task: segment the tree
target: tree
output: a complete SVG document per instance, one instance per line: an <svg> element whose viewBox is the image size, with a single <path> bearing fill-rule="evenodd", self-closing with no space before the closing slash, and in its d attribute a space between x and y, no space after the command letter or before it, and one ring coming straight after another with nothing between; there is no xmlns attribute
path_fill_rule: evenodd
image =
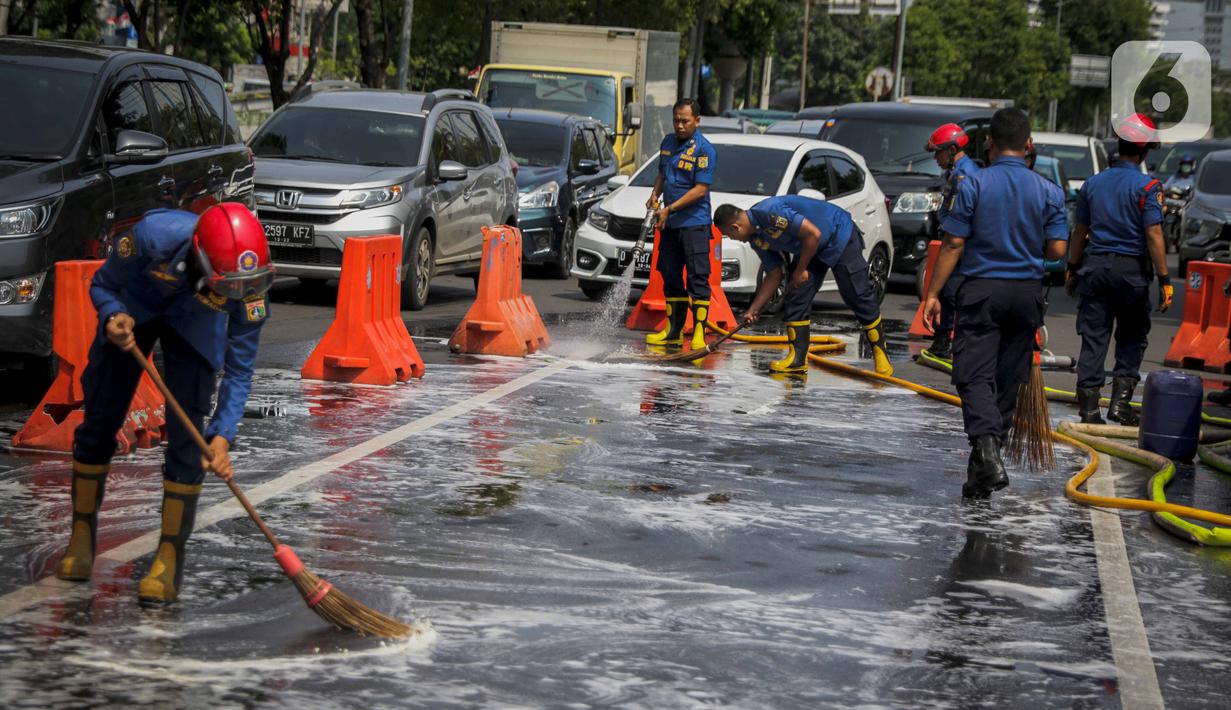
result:
<svg viewBox="0 0 1231 710"><path fill-rule="evenodd" d="M266 7L261 0L249 0L249 7L254 19L254 24L249 26L249 34L264 64L270 83L271 99L275 109L286 103L291 94L303 87L311 79L317 60L318 48L324 26L332 21L342 0L331 0L328 10L322 3L313 13L309 40L307 44L309 61L291 92L286 91L284 83L287 60L290 56L291 22L295 8L293 0L281 0Z"/></svg>
<svg viewBox="0 0 1231 710"><path fill-rule="evenodd" d="M1061 95L1066 88L1067 53L1062 39L1040 27L1031 27L1025 0L1009 0L995 4L972 0L917 0L908 10L903 72L912 80L912 94L1012 99L1016 105L1039 115L1051 98Z"/></svg>

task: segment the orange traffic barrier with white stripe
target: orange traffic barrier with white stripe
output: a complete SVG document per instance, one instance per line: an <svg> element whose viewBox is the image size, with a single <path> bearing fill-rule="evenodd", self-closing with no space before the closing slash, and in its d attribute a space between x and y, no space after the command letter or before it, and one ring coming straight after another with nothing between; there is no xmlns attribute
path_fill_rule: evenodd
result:
<svg viewBox="0 0 1231 710"><path fill-rule="evenodd" d="M454 352L522 357L550 345L550 337L532 298L524 294L522 288L522 233L516 226L482 227L484 241L481 268L475 301L451 337L449 347Z"/></svg>
<svg viewBox="0 0 1231 710"><path fill-rule="evenodd" d="M626 328L633 330L656 331L666 328L667 320L663 278L657 269L661 231L656 229L654 239L655 246L652 254L649 282L626 322ZM722 275L721 247L723 236L716 227L711 226L712 232L709 251L710 268L709 281L711 291L708 321L727 330L735 327L737 322L721 284ZM693 329L692 314L690 309L684 331L690 333Z"/></svg>
<svg viewBox="0 0 1231 710"><path fill-rule="evenodd" d="M1231 300L1224 292L1224 288L1231 279L1231 264L1189 261L1182 323L1174 336L1164 359L1165 365L1225 373L1231 361L1231 343L1228 339L1228 331L1231 326Z"/></svg>
<svg viewBox="0 0 1231 710"><path fill-rule="evenodd" d="M401 270L402 238L397 235L368 237L354 237L346 240L334 321L300 370L303 379L378 385L390 385L424 375L425 366L401 317Z"/></svg>
<svg viewBox="0 0 1231 710"><path fill-rule="evenodd" d="M920 268L925 268L924 277L924 299L920 303L909 331L909 336L920 337L931 337L934 333L931 325L925 322L923 312L926 301L926 295L930 288L941 243L940 241L934 240L928 244L926 264Z"/></svg>
<svg viewBox="0 0 1231 710"><path fill-rule="evenodd" d="M89 350L99 330L96 311L89 297L89 287L95 273L102 264L101 260L58 261L55 268L55 302L53 318L53 351L58 360L58 372L52 384L23 427L12 438L13 447L68 452L72 450L74 432L84 419L84 389L81 379L87 365ZM133 401L117 436L117 453L127 453L136 448L152 448L158 446L165 436L165 402L148 377L143 375L134 394Z"/></svg>

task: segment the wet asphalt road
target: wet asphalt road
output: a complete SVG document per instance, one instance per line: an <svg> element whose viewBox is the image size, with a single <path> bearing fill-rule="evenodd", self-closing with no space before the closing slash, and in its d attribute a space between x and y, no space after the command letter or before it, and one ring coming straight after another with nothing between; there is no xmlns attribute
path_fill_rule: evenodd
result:
<svg viewBox="0 0 1231 710"><path fill-rule="evenodd" d="M1013 486L988 504L959 501L966 452L957 410L902 391L812 372L807 378L774 379L764 371L775 350L740 346L696 366L671 368L602 359L605 354L636 352L637 336L598 322L569 282L528 281L556 342L547 354L523 360L450 356L441 342L470 302L469 282L453 280L436 289L438 305L407 317L429 368L424 380L388 389L301 382L297 369L327 325L332 296L279 286L252 401L284 405L285 417L244 420L236 464L249 491L286 484L257 507L314 571L376 608L424 625L411 643L386 645L325 629L281 577L253 525L233 515L199 528L191 543L183 600L165 611L136 606L136 585L151 557L139 552L99 561L92 584L54 591L0 620L0 705L54 707L155 704L176 706L457 707L1114 707L1123 705L1088 511L1064 499L1062 484L1084 459L1064 451L1054 472L1012 470ZM1228 615L1227 552L1190 546L1162 532L1142 513L1119 516L1162 697L1169 707L1226 707ZM11 452L0 456L0 559L10 573L0 580L1 599L49 574L67 535L68 480L64 458ZM159 455L148 451L116 461L100 526L100 549L117 550L157 526ZM1205 467L1185 467L1170 497L1219 510L1231 509L1231 487ZM309 479L304 467L418 421L424 426L366 456ZM943 376L910 363L899 322L893 339L901 376L943 386ZM1139 496L1147 472L1117 462L1118 493ZM839 309L821 309L815 318L826 331L849 331L853 324ZM29 406L10 401L0 429L18 427ZM220 511L227 491L207 484L202 511ZM916 301L892 295L886 315L911 311Z"/></svg>

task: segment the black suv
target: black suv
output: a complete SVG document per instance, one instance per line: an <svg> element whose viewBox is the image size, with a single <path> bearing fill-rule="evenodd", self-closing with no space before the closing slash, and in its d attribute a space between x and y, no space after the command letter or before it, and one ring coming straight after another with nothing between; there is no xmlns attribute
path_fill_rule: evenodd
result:
<svg viewBox="0 0 1231 710"><path fill-rule="evenodd" d="M0 113L0 333L0 366L27 366L47 375L51 361L54 264L62 260L105 257L116 234L134 224L149 210L165 207L200 211L222 200L240 201L252 207L253 160L240 138L237 120L227 101L220 75L206 66L153 53L75 42L4 37L0 39L0 86L8 109Z"/></svg>
<svg viewBox="0 0 1231 710"><path fill-rule="evenodd" d="M932 131L944 123L955 123L963 127L970 138L966 151L976 161L982 161L982 150L994 110L989 108L874 102L841 105L831 111L819 138L851 148L863 157L887 199L894 245L894 271L913 275L926 260L928 242L939 237L937 214L944 185L942 171L925 147Z"/></svg>
<svg viewBox="0 0 1231 710"><path fill-rule="evenodd" d="M519 167L516 177L519 191L519 221L523 234L523 264L549 264L553 275L562 279L570 278L577 227L584 223L591 207L605 197L609 190L606 181L618 174L618 165L603 123L586 117L533 109L494 109L496 121L503 135L510 154Z"/></svg>

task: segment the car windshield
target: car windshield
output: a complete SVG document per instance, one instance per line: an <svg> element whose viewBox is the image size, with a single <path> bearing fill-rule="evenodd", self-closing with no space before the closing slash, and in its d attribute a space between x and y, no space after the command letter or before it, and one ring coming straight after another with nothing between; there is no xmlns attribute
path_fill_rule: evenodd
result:
<svg viewBox="0 0 1231 710"><path fill-rule="evenodd" d="M1165 176L1170 176L1178 171L1181 158L1186 154L1191 155L1198 164L1205 155L1216 150L1231 148L1230 144L1201 143L1192 143L1178 144L1171 148L1156 170L1157 174Z"/></svg>
<svg viewBox="0 0 1231 710"><path fill-rule="evenodd" d="M1231 160L1224 159L1212 160L1202 166L1198 187L1199 191L1210 194L1223 195L1231 195Z"/></svg>
<svg viewBox="0 0 1231 710"><path fill-rule="evenodd" d="M1036 162L1033 170L1048 180L1067 190L1067 185L1061 184L1058 168L1058 160L1049 157L1041 156L1035 160Z"/></svg>
<svg viewBox="0 0 1231 710"><path fill-rule="evenodd" d="M774 194L781 183L792 156L793 151L758 147L715 144L715 177L710 190L717 192L766 196ZM630 184L639 187L653 187L658 174L658 159L653 159L636 174Z"/></svg>
<svg viewBox="0 0 1231 710"><path fill-rule="evenodd" d="M563 126L505 119L497 121L509 152L515 162L522 166L549 167L563 164L565 155L566 131Z"/></svg>
<svg viewBox="0 0 1231 710"><path fill-rule="evenodd" d="M275 113L251 140L250 144L257 157L315 160L362 165L402 167L418 165L425 121L424 117L364 110L291 107Z"/></svg>
<svg viewBox="0 0 1231 710"><path fill-rule="evenodd" d="M493 108L533 108L585 116L601 121L613 130L616 125L616 83L613 77L576 74L566 72L493 69L484 74L479 96L482 102Z"/></svg>
<svg viewBox="0 0 1231 710"><path fill-rule="evenodd" d="M0 112L0 155L14 158L55 159L67 154L77 136L95 78L94 74L23 64L0 64L0 93L7 105L21 109Z"/></svg>
<svg viewBox="0 0 1231 710"><path fill-rule="evenodd" d="M918 123L847 118L834 120L834 124L825 139L847 147L860 154L874 173L911 173L933 175L940 175L941 171L929 151L924 150L932 129L928 126Z"/></svg>
<svg viewBox="0 0 1231 710"><path fill-rule="evenodd" d="M1077 179L1084 180L1093 174L1094 169L1092 152L1088 146L1046 145L1035 143L1039 155L1053 157L1059 160L1070 179Z"/></svg>

